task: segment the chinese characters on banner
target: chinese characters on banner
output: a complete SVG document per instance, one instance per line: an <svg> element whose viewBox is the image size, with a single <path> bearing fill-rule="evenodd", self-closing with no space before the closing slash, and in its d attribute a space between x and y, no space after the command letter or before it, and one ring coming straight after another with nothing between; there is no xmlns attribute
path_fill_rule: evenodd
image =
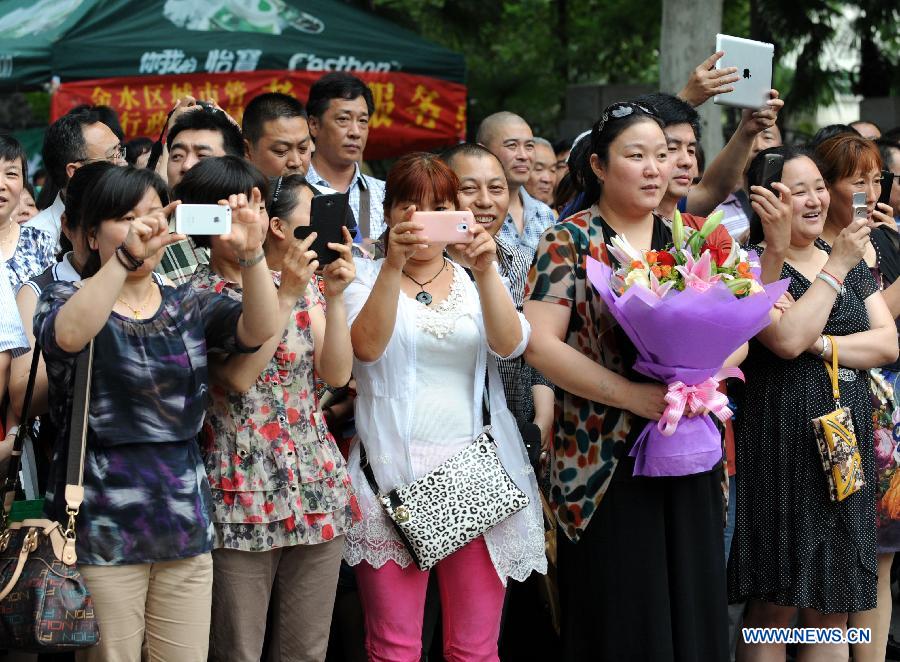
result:
<svg viewBox="0 0 900 662"><path fill-rule="evenodd" d="M156 139L164 126L169 112L179 98L186 95L215 102L239 123L246 105L253 97L265 92L281 92L295 97L305 103L310 86L322 73L301 71L240 72L234 60L234 70L228 73L132 77L68 82L62 84L52 98L51 122L75 106L85 103L110 106L117 112L127 139L144 136ZM464 85L428 77L392 72L352 72L367 84L373 93L376 109L370 119L370 129L365 159L391 158L416 149L429 149L452 145L465 138L466 118L466 89Z"/></svg>

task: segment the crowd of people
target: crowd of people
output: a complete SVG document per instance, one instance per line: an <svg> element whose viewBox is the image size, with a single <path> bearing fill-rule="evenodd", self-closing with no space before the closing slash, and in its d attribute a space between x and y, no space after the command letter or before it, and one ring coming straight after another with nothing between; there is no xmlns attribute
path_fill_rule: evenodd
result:
<svg viewBox="0 0 900 662"><path fill-rule="evenodd" d="M695 71L679 95L656 93L613 104L578 138L554 143L534 135L526 119L505 110L484 118L474 139L439 153L411 152L394 161L384 181L367 174L362 160L375 103L368 87L349 73L328 73L313 84L306 101L270 92L250 100L239 124L213 103L186 97L177 102L161 139L128 142L108 108L79 106L49 126L42 151L47 180L37 195L28 178L26 154L13 137L0 140L0 388L5 406L0 460L8 460L18 427L34 428L36 472L48 515L64 521L67 452L76 357L94 346L82 506L76 520L78 566L92 595L102 641L75 654L78 660L346 660L414 661L428 656L436 621L445 660L531 659L502 645L511 627L526 652L540 650L515 615L527 610L552 633L551 656L567 660L784 660L785 644L752 644L738 634L743 627L871 628L872 642L851 647L854 660L885 660L892 604L890 570L900 543L900 406L897 320L900 312L900 134L863 122L825 127L807 144L782 144L777 90L763 108L745 110L721 154L702 156L697 108L736 80L735 71L712 69L715 56ZM726 383L734 418L721 425L722 459L710 472L677 477L635 477L631 448L647 422L662 418L668 388L635 372L636 349L586 276L587 257L619 267L606 246L619 234L640 250L671 246L674 215L696 231L716 209L726 216L708 243L724 257L739 244L759 253L763 283L791 279L766 328L729 359L746 377ZM426 570L419 569L366 478L369 471L386 492L414 481L448 462L481 432L488 413L500 463L529 504ZM850 408L865 477L864 487L843 501L831 501L811 421L835 409L826 362L837 356L841 403ZM310 225L315 198L348 193L346 224L328 266L294 230ZM227 235L188 235L172 232L179 204L227 204L233 221ZM414 212L470 210L475 220L471 244L430 242ZM797 660L849 659L849 645L801 645ZM34 352L41 352L28 420L20 420ZM766 187L763 162L772 153L784 159L780 180ZM865 214L853 213L855 193L865 196ZM892 184L890 201L879 202L883 186Z"/></svg>

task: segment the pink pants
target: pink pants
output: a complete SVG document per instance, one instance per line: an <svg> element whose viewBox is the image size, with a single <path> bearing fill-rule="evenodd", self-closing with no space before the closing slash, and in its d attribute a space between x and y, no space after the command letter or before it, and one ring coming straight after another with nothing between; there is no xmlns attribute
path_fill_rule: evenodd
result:
<svg viewBox="0 0 900 662"><path fill-rule="evenodd" d="M444 658L448 661L485 662L498 660L498 641L505 590L492 563L483 537L479 537L436 565L442 612ZM413 565L401 569L394 561L389 561L377 570L364 561L355 567L358 588L365 614L366 644L369 660L376 662L417 662L421 659L423 616L429 573L418 569Z"/></svg>

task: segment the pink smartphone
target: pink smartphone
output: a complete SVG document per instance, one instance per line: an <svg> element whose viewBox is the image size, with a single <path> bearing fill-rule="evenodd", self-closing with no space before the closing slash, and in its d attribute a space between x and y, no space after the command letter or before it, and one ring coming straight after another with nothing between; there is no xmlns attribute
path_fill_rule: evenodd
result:
<svg viewBox="0 0 900 662"><path fill-rule="evenodd" d="M471 211L466 210L462 211L441 211L419 212L413 213L411 221L425 226L422 234L434 243L443 243L452 244L473 242L473 229L476 222Z"/></svg>

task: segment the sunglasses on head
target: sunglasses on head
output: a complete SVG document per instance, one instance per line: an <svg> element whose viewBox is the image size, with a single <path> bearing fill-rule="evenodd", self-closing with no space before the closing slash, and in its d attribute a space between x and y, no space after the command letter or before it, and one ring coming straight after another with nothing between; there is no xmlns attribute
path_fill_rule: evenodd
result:
<svg viewBox="0 0 900 662"><path fill-rule="evenodd" d="M632 102L616 102L605 109L595 128L598 133L602 132L607 123L625 118L637 112L645 115L656 116L655 111L643 105Z"/></svg>

